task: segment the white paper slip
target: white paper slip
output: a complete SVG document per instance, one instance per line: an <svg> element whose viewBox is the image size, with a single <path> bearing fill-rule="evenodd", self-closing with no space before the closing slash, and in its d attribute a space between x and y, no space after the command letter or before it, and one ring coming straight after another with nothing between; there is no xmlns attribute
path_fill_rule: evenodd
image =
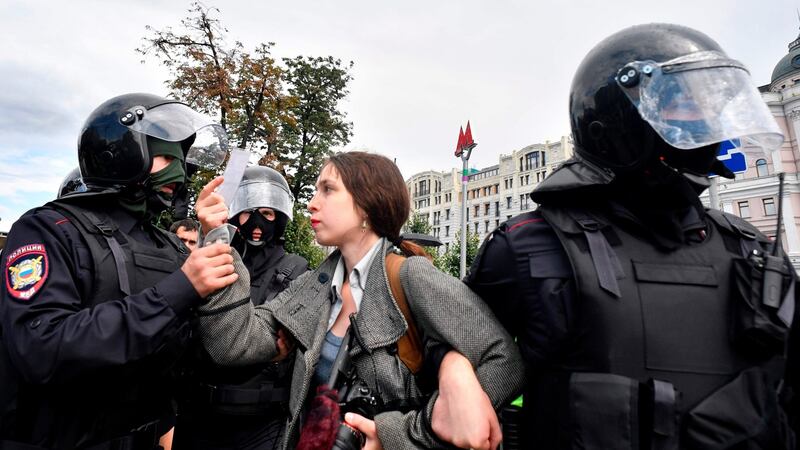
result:
<svg viewBox="0 0 800 450"><path fill-rule="evenodd" d="M222 184L217 191L224 199L226 206L230 207L240 182L243 176L244 171L249 161L250 156L250 152L243 149L236 148L231 150L230 158L223 174L224 180Z"/></svg>

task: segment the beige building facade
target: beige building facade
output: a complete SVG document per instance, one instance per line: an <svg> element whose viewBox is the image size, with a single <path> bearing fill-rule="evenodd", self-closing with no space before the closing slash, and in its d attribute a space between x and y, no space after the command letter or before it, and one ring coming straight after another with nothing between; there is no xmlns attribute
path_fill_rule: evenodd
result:
<svg viewBox="0 0 800 450"><path fill-rule="evenodd" d="M470 170L467 193L467 227L470 233L476 233L481 240L504 221L518 214L534 209L535 205L528 195L558 164L572 156L573 148L571 137L565 135L556 141L530 145L509 154L500 154L497 164L478 170ZM446 251L452 245L461 226L461 199L462 193L461 170L453 168L449 172L427 171L415 174L406 180L411 199L412 210L427 220L432 229L431 234L444 242L439 251Z"/></svg>

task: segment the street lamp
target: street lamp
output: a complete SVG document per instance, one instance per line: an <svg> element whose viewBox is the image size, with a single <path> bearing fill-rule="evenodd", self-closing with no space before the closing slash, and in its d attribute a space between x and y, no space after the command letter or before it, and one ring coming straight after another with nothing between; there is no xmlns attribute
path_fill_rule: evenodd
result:
<svg viewBox="0 0 800 450"><path fill-rule="evenodd" d="M467 240L467 223L466 219L467 213L467 186L469 178L469 170L468 163L472 150L477 146L472 137L470 124L468 120L465 133L460 127L458 142L455 152L455 157L460 157L463 163L462 178L462 195L461 228L460 277L462 280L466 274Z"/></svg>

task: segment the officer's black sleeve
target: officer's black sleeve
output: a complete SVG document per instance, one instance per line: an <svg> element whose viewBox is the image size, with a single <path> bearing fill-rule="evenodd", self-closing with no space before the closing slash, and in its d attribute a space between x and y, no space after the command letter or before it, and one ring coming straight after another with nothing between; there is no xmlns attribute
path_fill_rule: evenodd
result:
<svg viewBox="0 0 800 450"><path fill-rule="evenodd" d="M495 231L482 245L476 258L471 267L468 276L464 279L465 283L487 303L502 324L512 336L517 337L524 322L519 316L520 309L519 282L514 254L514 250L510 244L507 234L501 231Z"/></svg>
<svg viewBox="0 0 800 450"><path fill-rule="evenodd" d="M0 318L12 361L26 381L33 383L61 382L101 367L120 365L135 361L157 352L171 334L186 321L190 306L199 301L198 295L184 274L178 269L154 286L124 298L107 300L92 307L85 307L81 297L86 291L85 279L90 272L91 262L86 263L86 255L80 256L81 238L73 225L54 211L41 211L23 217L11 228L0 263L4 270L4 282L0 292ZM43 250L44 258L37 260L45 265L40 272L43 281L33 293L26 287L13 289L25 284L12 276L12 266L18 275L23 265L18 255L30 248Z"/></svg>
<svg viewBox="0 0 800 450"><path fill-rule="evenodd" d="M503 225L484 242L465 282L487 303L509 333L516 338L524 360L531 368L545 362L557 353L569 337L571 312L576 295L572 272L565 252L553 230L535 211L524 220L517 221L514 225Z"/></svg>

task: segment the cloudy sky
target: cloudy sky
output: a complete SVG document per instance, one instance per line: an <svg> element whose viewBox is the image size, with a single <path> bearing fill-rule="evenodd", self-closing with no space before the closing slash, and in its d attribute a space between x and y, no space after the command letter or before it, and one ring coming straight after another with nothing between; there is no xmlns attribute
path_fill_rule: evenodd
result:
<svg viewBox="0 0 800 450"><path fill-rule="evenodd" d="M477 147L470 162L478 168L496 163L499 154L568 134L567 97L573 72L586 52L607 35L630 25L651 22L674 22L697 28L714 37L731 56L747 64L757 84L768 84L774 64L787 52L787 43L798 36L797 2L786 0L702 0L658 2L606 0L468 1L348 1L229 1L204 4L219 7L231 40L241 40L249 49L261 42L275 42L273 56L330 55L355 62L351 93L342 106L354 124L354 137L346 149L367 149L396 159L405 178L423 169L448 170L461 164L452 154L460 125L470 119ZM153 60L143 62L134 49L140 46L146 24L158 29L174 25L185 16L190 1L141 0L137 1L75 0L68 2L3 0L0 4L0 188L0 230L7 230L20 214L53 198L62 178L77 164L76 143L79 127L92 108L111 96L134 91L165 94L166 71Z"/></svg>

